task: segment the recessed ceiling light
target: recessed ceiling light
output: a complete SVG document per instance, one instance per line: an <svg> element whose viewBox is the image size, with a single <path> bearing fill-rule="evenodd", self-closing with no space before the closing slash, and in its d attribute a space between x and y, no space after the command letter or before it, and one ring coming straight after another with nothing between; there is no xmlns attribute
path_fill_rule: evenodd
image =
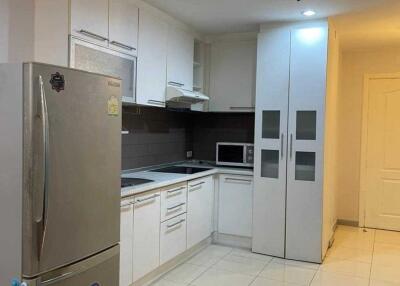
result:
<svg viewBox="0 0 400 286"><path fill-rule="evenodd" d="M317 13L313 10L305 10L307 11L303 11L302 14L303 15L309 17L313 16Z"/></svg>

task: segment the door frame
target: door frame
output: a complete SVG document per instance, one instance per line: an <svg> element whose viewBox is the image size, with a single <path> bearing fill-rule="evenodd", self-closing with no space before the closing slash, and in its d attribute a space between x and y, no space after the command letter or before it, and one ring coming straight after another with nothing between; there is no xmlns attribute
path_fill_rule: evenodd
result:
<svg viewBox="0 0 400 286"><path fill-rule="evenodd" d="M370 80L379 79L400 79L400 71L395 73L374 73L372 74L368 73L364 74L363 92L362 103L362 113L361 136L361 145L360 168L360 178L359 201L359 227L365 227L366 207L366 178L367 174L366 171L367 151L368 121L369 99L369 84Z"/></svg>

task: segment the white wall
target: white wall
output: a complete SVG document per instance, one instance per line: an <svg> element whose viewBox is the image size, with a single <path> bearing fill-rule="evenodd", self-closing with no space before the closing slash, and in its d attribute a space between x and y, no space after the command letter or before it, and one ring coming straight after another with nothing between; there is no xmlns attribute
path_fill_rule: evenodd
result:
<svg viewBox="0 0 400 286"><path fill-rule="evenodd" d="M7 62L8 60L8 38L9 32L8 34L9 25L8 21L9 17L9 5L8 0L0 0L0 63L3 62Z"/></svg>
<svg viewBox="0 0 400 286"><path fill-rule="evenodd" d="M29 61L33 60L34 49L33 45L34 35L34 0L0 0L0 62L16 62Z"/></svg>
<svg viewBox="0 0 400 286"><path fill-rule="evenodd" d="M340 85L340 91L337 114L338 120L338 149L336 153L338 170L338 188L339 192L338 203L338 215L339 219L351 221L359 221L359 215L360 167L361 145L361 129L362 113L363 91L363 78L365 73L385 73L400 72L400 48L394 48L392 49L387 49L368 51L351 51L343 52L341 56Z"/></svg>

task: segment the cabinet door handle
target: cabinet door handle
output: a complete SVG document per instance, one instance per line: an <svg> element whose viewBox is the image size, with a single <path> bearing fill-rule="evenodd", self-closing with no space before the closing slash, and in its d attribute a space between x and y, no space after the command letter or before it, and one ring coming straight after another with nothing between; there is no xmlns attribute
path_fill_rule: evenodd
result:
<svg viewBox="0 0 400 286"><path fill-rule="evenodd" d="M123 44L117 41L112 41L109 43L116 46L130 51L135 50L137 49L128 45Z"/></svg>
<svg viewBox="0 0 400 286"><path fill-rule="evenodd" d="M165 105L165 101L152 100L148 100L148 103L152 104L161 105L159 106L164 106Z"/></svg>
<svg viewBox="0 0 400 286"><path fill-rule="evenodd" d="M134 204L134 202L130 202L130 203L123 204L122 203L121 208L123 207L127 207Z"/></svg>
<svg viewBox="0 0 400 286"><path fill-rule="evenodd" d="M231 106L230 109L233 110L255 110L255 107L243 107L235 106Z"/></svg>
<svg viewBox="0 0 400 286"><path fill-rule="evenodd" d="M292 160L293 146L293 134L290 134L290 160Z"/></svg>
<svg viewBox="0 0 400 286"><path fill-rule="evenodd" d="M253 181L248 179L231 178L225 178L226 181L232 181L241 182L250 183Z"/></svg>
<svg viewBox="0 0 400 286"><path fill-rule="evenodd" d="M89 31L82 29L78 31L80 33L86 36L102 41L107 41L108 39L95 33L93 33Z"/></svg>
<svg viewBox="0 0 400 286"><path fill-rule="evenodd" d="M185 203L180 203L176 205L171 207L168 207L167 210L172 210L180 207L185 205Z"/></svg>
<svg viewBox="0 0 400 286"><path fill-rule="evenodd" d="M284 147L283 149L284 145L284 135L282 132L281 137L281 159L283 159L284 155Z"/></svg>
<svg viewBox="0 0 400 286"><path fill-rule="evenodd" d="M145 198L141 199L138 199L135 201L139 203L147 201L152 200L160 196L159 194L155 194L155 195Z"/></svg>
<svg viewBox="0 0 400 286"><path fill-rule="evenodd" d="M201 185L205 183L206 182L201 182L197 183L193 185L189 185L189 187L192 187L190 188L195 187L196 187Z"/></svg>
<svg viewBox="0 0 400 286"><path fill-rule="evenodd" d="M169 81L168 84L171 85L178 86L179 87L183 87L184 85L185 84L173 81Z"/></svg>
<svg viewBox="0 0 400 286"><path fill-rule="evenodd" d="M185 189L185 187L183 186L175 189L169 190L168 189L167 194L173 194L180 191Z"/></svg>
<svg viewBox="0 0 400 286"><path fill-rule="evenodd" d="M185 219L183 219L175 223L168 225L167 224L167 228L171 228L183 223L184 221L185 223Z"/></svg>

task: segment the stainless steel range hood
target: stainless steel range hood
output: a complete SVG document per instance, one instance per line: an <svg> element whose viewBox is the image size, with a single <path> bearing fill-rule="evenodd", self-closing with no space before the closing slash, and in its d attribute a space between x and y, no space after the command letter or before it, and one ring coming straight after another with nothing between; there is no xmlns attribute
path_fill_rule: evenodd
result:
<svg viewBox="0 0 400 286"><path fill-rule="evenodd" d="M199 102L209 101L209 97L199 92L192 91L183 89L179 87L169 86L167 88L166 99L167 103L169 102L173 103L192 104L201 103Z"/></svg>

